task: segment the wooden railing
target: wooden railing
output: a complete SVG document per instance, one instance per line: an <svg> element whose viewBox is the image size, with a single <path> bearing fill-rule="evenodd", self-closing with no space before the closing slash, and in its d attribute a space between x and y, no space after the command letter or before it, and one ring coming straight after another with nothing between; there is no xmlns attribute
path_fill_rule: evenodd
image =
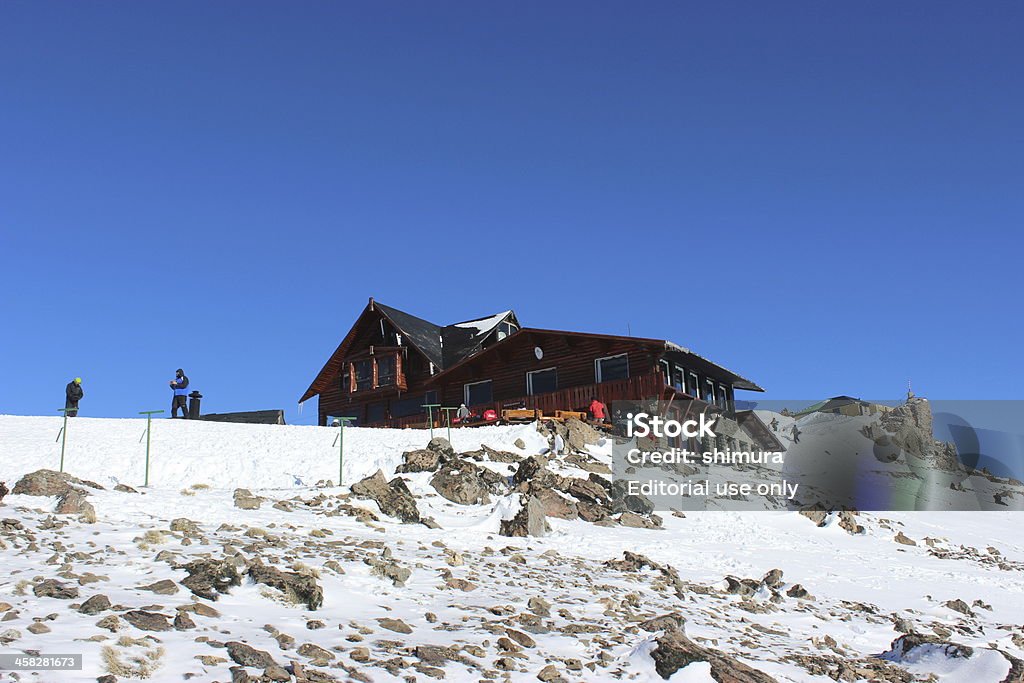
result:
<svg viewBox="0 0 1024 683"><path fill-rule="evenodd" d="M593 396L609 406L612 401L663 398L666 387L663 377L659 372L625 379L566 388L540 395L513 397L485 404L470 406L478 416L488 409L493 409L500 416L503 408L519 407L541 410L545 415L553 415L556 410L587 410ZM427 414L418 414L401 418L392 418L382 422L362 425L370 426L400 428L409 427L428 427ZM444 414L434 414L434 427L444 426Z"/></svg>

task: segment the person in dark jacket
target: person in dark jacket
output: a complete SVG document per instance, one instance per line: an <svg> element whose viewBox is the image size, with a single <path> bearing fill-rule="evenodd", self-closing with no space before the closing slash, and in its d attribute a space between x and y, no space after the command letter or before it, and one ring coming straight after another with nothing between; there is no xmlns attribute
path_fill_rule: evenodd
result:
<svg viewBox="0 0 1024 683"><path fill-rule="evenodd" d="M78 410L78 403L84 396L84 392L81 386L82 381L80 377L76 377L66 385L66 393L65 414L69 417L73 417L77 416Z"/></svg>
<svg viewBox="0 0 1024 683"><path fill-rule="evenodd" d="M187 398L187 388L189 384L189 380L181 368L176 370L176 378L168 383L173 390L172 409L171 419L177 417L177 411L180 406L183 419L188 419Z"/></svg>

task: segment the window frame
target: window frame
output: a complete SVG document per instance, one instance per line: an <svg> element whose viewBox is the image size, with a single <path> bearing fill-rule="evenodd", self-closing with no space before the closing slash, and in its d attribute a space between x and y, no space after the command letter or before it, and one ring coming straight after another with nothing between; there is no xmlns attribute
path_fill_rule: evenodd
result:
<svg viewBox="0 0 1024 683"><path fill-rule="evenodd" d="M464 383L464 390L463 401L467 406L478 405L484 405L488 403L493 403L493 380L489 379L474 382ZM491 399L483 403L478 403L474 404L470 402L469 395L469 387L490 382L491 386Z"/></svg>
<svg viewBox="0 0 1024 683"><path fill-rule="evenodd" d="M557 366L553 366L549 367L526 372L526 383L527 395L531 396L540 395L534 392L533 387L533 375L538 373L551 372L555 372L555 384L554 388L547 392L541 392L544 393L550 393L558 390L558 379Z"/></svg>
<svg viewBox="0 0 1024 683"><path fill-rule="evenodd" d="M595 377L595 383L600 384L605 382L602 376L601 367L601 362L604 361L622 357L625 358L626 364L625 363L626 373L625 377L620 379L629 379L629 360L628 353L623 352L621 353L615 354L594 359ZM619 381L617 380L606 380L609 381Z"/></svg>

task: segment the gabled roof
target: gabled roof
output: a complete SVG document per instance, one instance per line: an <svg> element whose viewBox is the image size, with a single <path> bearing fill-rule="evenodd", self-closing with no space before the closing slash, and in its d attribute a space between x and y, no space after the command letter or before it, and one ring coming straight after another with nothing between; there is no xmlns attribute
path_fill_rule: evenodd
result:
<svg viewBox="0 0 1024 683"><path fill-rule="evenodd" d="M367 313L376 311L391 323L407 342L440 370L457 363L478 351L482 343L501 322L510 319L518 325L514 312L510 310L489 316L453 324L444 327L400 310L375 301L371 298L365 309L299 401L301 403L324 390L331 378L339 372L357 330Z"/></svg>

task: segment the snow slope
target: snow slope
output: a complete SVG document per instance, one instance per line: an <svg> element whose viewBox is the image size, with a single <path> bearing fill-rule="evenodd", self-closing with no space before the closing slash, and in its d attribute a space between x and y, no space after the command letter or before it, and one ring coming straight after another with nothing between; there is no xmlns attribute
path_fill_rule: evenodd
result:
<svg viewBox="0 0 1024 683"><path fill-rule="evenodd" d="M439 522L441 529L397 523L370 501L336 497L347 489L315 487L316 482L337 477L336 429L170 421L154 423L150 487L135 495L110 490L118 482L140 487L144 464L143 421L78 418L71 422L65 465L70 473L108 487L89 496L99 519L94 525L52 514L55 499L9 495L0 509L0 517L25 529L1 534L0 601L16 616L0 623L1 652L83 653L85 670L24 675L23 680L91 682L106 671L100 652L163 647L152 681L230 681L224 641L242 641L271 653L279 663L299 662L342 680L431 680L439 669L448 681L533 680L548 665L569 681L658 681L650 656L658 634L638 627L645 619L675 611L686 619L686 635L783 681L830 681L827 668L846 661L853 671L868 664L898 667L914 680L998 682L1009 669L1009 657L1024 658L1024 535L1014 512L862 514L865 533L853 536L834 523L820 528L795 512L706 512L664 516L664 529L647 530L549 518L552 533L539 539L498 537L498 526L518 505L513 497L495 498L490 504L462 506L443 499L429 486L430 473L404 474L422 512ZM236 554L285 567L298 562L317 570L324 593L323 607L311 612L246 581L213 603L197 599L181 586L184 562L201 557L231 557ZM60 418L0 416L0 477L11 485L26 472L58 466ZM403 451L424 446L430 437L425 430L346 429L345 484L382 469L390 479ZM213 606L220 617L194 616L196 630L146 633L124 623L116 635L95 626L103 615L142 607L168 615L196 601ZM521 454L537 453L548 446L532 425L452 430L456 451L490 447ZM783 570L783 593L799 583L813 597L773 602L765 591L748 597L724 593L725 576L758 579L774 567ZM970 658L949 658L941 648L922 647L900 656L890 655L898 618L925 632L975 649ZM606 564L629 550L675 569L688 588L678 595L655 570L625 571ZM405 587L384 580L365 563L386 553L413 572ZM79 588L79 600L35 597L32 587L42 577L59 579ZM88 617L70 606L101 592L115 605L113 612ZM267 499L259 510L239 510L231 502L234 488L242 486ZM428 666L417 646L461 648L459 658ZM712 681L707 664L695 663L675 673L674 681ZM535 642L516 651L503 650L498 640L512 627ZM299 648L308 642L332 652L331 662L314 666ZM164 579L178 582L180 591L158 596L140 587ZM552 603L539 625L529 619L531 597ZM169 532L170 521L181 517L196 521L199 533ZM343 503L375 513L379 521L363 521L342 510ZM401 619L410 633L389 631L380 619ZM970 607L967 615L945 604L958 598ZM117 641L123 637L158 639L130 646ZM452 577L470 582L472 590L452 588ZM270 630L295 639L285 649ZM496 471L512 471L506 464L485 463ZM48 632L27 630L38 619ZM917 545L895 542L898 533Z"/></svg>

